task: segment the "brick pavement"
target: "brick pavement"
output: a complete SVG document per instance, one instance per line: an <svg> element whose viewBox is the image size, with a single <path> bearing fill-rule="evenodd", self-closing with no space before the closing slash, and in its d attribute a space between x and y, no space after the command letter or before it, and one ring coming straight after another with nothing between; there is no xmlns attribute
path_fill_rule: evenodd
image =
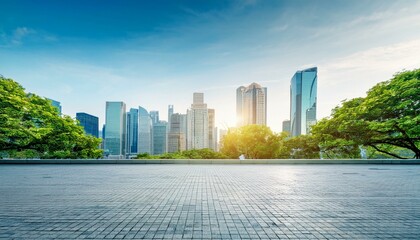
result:
<svg viewBox="0 0 420 240"><path fill-rule="evenodd" d="M165 165L0 165L0 239L197 239L420 239L420 165L414 165Z"/></svg>

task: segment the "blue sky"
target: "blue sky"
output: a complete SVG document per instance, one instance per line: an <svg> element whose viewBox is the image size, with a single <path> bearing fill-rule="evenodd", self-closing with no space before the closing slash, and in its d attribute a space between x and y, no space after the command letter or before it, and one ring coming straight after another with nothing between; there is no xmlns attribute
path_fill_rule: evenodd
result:
<svg viewBox="0 0 420 240"><path fill-rule="evenodd" d="M235 88L255 82L268 88L268 125L278 132L281 128L281 122L289 117L289 89L290 79L296 70L318 65L318 119L329 115L332 108L342 100L361 96L376 83L391 78L394 73L404 69L420 68L420 1L350 1L346 0L324 1L272 1L268 0L202 1L17 1L2 0L0 4L2 15L0 22L0 74L15 79L31 92L60 101L65 114L72 116L77 112L85 112L99 116L102 124L105 116L105 101L125 101L128 108L142 106L149 110L159 110L162 119L166 119L167 105L173 104L176 112L185 113L192 101L192 92L204 92L205 100L209 107L216 109L216 121L220 129L235 125Z"/></svg>

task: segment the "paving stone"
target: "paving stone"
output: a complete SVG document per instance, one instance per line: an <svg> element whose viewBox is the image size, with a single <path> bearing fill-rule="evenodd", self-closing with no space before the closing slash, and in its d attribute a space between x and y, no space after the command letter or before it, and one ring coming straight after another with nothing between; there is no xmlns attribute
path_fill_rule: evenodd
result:
<svg viewBox="0 0 420 240"><path fill-rule="evenodd" d="M279 239L420 239L420 165L414 165L163 165L61 165L0 165L0 239Z"/></svg>

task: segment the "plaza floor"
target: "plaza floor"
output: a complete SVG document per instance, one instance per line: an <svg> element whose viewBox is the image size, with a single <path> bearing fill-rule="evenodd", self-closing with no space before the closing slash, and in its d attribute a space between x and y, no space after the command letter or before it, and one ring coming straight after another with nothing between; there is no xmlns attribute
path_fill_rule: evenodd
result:
<svg viewBox="0 0 420 240"><path fill-rule="evenodd" d="M0 165L0 239L209 239L420 239L420 165L166 165L162 164L152 165L68 165Z"/></svg>

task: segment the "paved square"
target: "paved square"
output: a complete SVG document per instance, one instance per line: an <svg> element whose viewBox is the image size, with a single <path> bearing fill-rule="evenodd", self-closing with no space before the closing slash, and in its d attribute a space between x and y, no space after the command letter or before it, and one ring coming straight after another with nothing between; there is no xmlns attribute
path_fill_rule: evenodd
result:
<svg viewBox="0 0 420 240"><path fill-rule="evenodd" d="M420 239L420 165L159 165L107 165L0 165L0 238L9 239L113 239L309 239Z"/></svg>

